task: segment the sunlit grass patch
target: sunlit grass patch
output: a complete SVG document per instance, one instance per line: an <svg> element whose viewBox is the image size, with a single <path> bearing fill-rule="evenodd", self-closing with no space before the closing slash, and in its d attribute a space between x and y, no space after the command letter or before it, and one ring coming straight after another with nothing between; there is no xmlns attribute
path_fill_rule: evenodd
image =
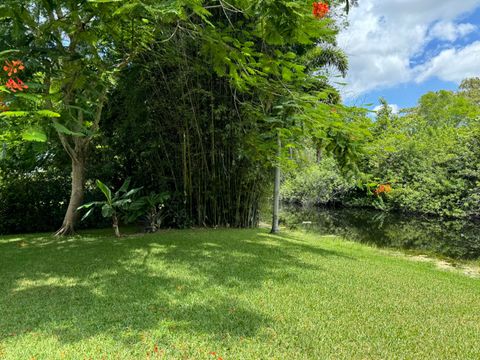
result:
<svg viewBox="0 0 480 360"><path fill-rule="evenodd" d="M416 262L356 243L343 241L337 238L285 231L273 236L265 230L200 230L166 231L149 235L130 235L117 240L107 231L87 233L68 239L56 239L46 234L0 238L0 359L74 359L83 358L134 359L161 358L222 359L411 358L475 359L480 357L480 281L455 272L440 270L431 262Z"/></svg>

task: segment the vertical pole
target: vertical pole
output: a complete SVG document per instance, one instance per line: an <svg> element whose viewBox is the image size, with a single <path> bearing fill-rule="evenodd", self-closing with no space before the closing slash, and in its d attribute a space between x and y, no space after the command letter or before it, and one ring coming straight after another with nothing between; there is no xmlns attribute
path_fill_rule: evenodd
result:
<svg viewBox="0 0 480 360"><path fill-rule="evenodd" d="M281 143L280 134L278 131L277 136L277 162L275 168L274 190L273 203L273 213L272 226L271 233L279 233L279 218L280 196L280 184L281 170L280 166L281 148Z"/></svg>

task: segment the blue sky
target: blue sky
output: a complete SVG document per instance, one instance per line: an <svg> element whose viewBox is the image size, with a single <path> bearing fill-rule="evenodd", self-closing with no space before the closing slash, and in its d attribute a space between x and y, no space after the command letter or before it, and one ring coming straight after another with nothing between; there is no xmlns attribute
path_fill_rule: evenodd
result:
<svg viewBox="0 0 480 360"><path fill-rule="evenodd" d="M350 25L339 35L339 45L349 56L350 70L341 91L347 104L361 105L372 104L372 108L378 105L378 97L384 97L395 109L414 106L421 95L429 91L436 91L441 89L456 90L463 77L480 76L480 0L359 0L359 6L352 11L349 17Z"/></svg>

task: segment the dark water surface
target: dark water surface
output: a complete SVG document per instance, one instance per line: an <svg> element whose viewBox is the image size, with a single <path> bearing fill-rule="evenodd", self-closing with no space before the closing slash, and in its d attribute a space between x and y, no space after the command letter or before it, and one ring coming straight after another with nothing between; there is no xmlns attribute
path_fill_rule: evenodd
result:
<svg viewBox="0 0 480 360"><path fill-rule="evenodd" d="M393 213L388 213L365 209L322 209L316 208L282 207L282 219L287 226L317 233L324 235L329 234L339 235L349 240L384 247L418 251L456 259L467 260L480 259L480 222L475 221L434 218Z"/></svg>

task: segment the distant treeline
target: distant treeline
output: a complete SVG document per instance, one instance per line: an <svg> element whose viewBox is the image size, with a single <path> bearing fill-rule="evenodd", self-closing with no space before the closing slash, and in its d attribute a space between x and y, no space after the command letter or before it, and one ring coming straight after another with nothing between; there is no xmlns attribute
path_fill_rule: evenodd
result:
<svg viewBox="0 0 480 360"><path fill-rule="evenodd" d="M305 170L286 177L283 190L283 200L291 202L317 204L334 204L348 206L366 206L386 210L395 210L453 217L478 217L480 213L480 78L471 78L463 81L457 92L447 91L429 92L421 97L416 107L402 110L397 115L384 99L380 108L372 119L370 127L371 135L365 145L362 157L358 164L358 172L346 174L340 171L334 160L327 156L321 156L321 149L312 149L309 159L304 165Z"/></svg>

